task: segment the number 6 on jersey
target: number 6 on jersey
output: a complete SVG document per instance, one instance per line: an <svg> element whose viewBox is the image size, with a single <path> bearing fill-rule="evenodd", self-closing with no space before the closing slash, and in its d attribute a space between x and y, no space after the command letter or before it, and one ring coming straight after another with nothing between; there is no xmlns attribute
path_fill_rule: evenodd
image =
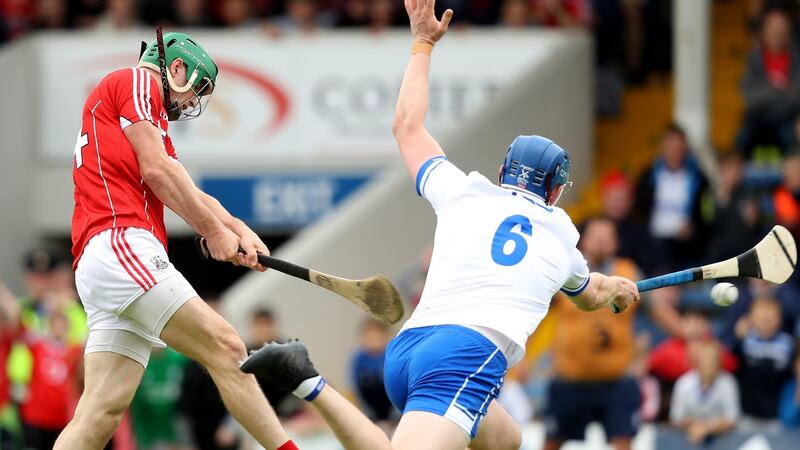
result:
<svg viewBox="0 0 800 450"><path fill-rule="evenodd" d="M522 215L512 215L504 220L499 226L493 238L491 252L494 262L503 266L512 266L517 264L523 259L527 252L528 248L528 244L526 240L522 235L532 236L532 226L530 220L526 217ZM505 249L506 244L513 240L514 246L510 253L506 253ZM512 230L519 225L521 234L517 234Z"/></svg>

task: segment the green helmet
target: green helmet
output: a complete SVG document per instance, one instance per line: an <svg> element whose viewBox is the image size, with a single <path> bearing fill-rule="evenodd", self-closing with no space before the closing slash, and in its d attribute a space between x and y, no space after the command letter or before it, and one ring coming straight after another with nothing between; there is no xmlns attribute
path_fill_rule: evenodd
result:
<svg viewBox="0 0 800 450"><path fill-rule="evenodd" d="M183 93L192 89L198 101L197 106L190 111L184 111L183 105L171 103L168 113L171 120L195 118L200 115L215 87L218 68L215 62L197 42L184 33L172 32L163 35L163 41L166 67L169 67L175 59L179 59L187 66L187 83L183 86L177 86L171 74L167 69L167 78L171 89L179 93ZM144 50L141 55L138 66L160 71L159 60L158 42L156 38ZM205 101L200 100L205 96Z"/></svg>

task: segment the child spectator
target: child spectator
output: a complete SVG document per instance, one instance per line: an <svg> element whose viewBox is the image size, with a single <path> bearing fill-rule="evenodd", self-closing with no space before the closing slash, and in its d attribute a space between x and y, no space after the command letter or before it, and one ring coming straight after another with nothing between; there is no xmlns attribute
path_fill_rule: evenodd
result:
<svg viewBox="0 0 800 450"><path fill-rule="evenodd" d="M50 312L48 319L48 335L41 337L30 335L26 337L32 357L32 371L27 395L20 408L20 413L23 427L26 449L35 450L47 450L52 449L59 434L68 423L72 416L82 358L81 347L68 344L69 320L59 309Z"/></svg>
<svg viewBox="0 0 800 450"><path fill-rule="evenodd" d="M742 361L738 376L740 385L748 387L742 391L741 401L743 413L751 418L748 422L761 422L766 421L773 424L778 415L778 406L782 388L790 377L794 351L794 343L791 336L781 330L782 316L780 304L775 298L764 297L756 299L752 304L749 315L740 319L735 329L738 340L735 351Z"/></svg>
<svg viewBox="0 0 800 450"><path fill-rule="evenodd" d="M365 414L371 419L378 422L388 422L395 411L386 393L383 380L383 369L386 347L391 338L387 328L372 319L367 319L362 323L359 333L359 347L353 355L351 361L351 374L354 386Z"/></svg>
<svg viewBox="0 0 800 450"><path fill-rule="evenodd" d="M782 391L779 407L779 417L783 425L787 427L800 427L800 354L796 354L794 364L794 376L786 384Z"/></svg>
<svg viewBox="0 0 800 450"><path fill-rule="evenodd" d="M686 431L687 439L695 445L707 443L713 436L733 429L740 415L738 386L733 376L721 370L721 356L719 344L711 341L693 343L692 350L693 370L681 376L676 383L670 413L670 423Z"/></svg>
<svg viewBox="0 0 800 450"><path fill-rule="evenodd" d="M673 387L678 378L690 371L693 366L690 358L689 349L690 345L697 342L714 341L709 322L704 312L697 310L685 310L679 318L681 335L671 337L654 348L650 354L648 362L650 373L658 379L661 389L662 408L659 417L664 419L669 410ZM733 372L737 367L737 361L732 352L722 345L720 349L722 357L722 368L728 372Z"/></svg>

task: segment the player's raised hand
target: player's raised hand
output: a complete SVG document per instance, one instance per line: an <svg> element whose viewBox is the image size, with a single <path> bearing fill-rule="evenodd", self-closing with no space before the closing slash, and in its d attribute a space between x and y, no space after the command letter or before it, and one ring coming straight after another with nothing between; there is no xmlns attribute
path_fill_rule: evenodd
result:
<svg viewBox="0 0 800 450"><path fill-rule="evenodd" d="M443 14L441 20L437 20L434 12L435 0L405 0L405 7L409 17L411 28L415 41L434 45L446 32L453 15L453 10L447 9Z"/></svg>
<svg viewBox="0 0 800 450"><path fill-rule="evenodd" d="M243 227L245 228L239 232L241 248L245 251L245 255L239 254L240 264L255 270L262 272L266 271L268 269L258 262L258 254L266 255L270 255L270 251L257 234L247 227Z"/></svg>
<svg viewBox="0 0 800 450"><path fill-rule="evenodd" d="M240 237L227 228L222 227L220 230L205 237L207 246L212 258L219 261L224 261L231 262L237 265L241 264L239 252L240 244Z"/></svg>

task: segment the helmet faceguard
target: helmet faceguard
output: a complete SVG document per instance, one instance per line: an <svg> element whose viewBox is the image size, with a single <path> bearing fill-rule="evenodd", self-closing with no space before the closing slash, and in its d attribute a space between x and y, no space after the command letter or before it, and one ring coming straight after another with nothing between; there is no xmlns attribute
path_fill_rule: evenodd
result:
<svg viewBox="0 0 800 450"><path fill-rule="evenodd" d="M180 33L168 33L162 37L160 28L157 28L157 39L145 47L137 67L144 67L161 72L162 80L164 103L169 120L188 120L198 117L206 107L214 90L218 68L213 60L202 47L186 34ZM176 59L180 59L186 67L187 82L182 86L178 86L168 68ZM180 94L191 91L193 95L179 103L170 99L170 89Z"/></svg>
<svg viewBox="0 0 800 450"><path fill-rule="evenodd" d="M570 161L566 152L552 140L539 136L518 136L509 147L507 154L499 173L499 182L501 186L525 191L540 197L549 205L555 205L563 193L571 184L569 180Z"/></svg>

